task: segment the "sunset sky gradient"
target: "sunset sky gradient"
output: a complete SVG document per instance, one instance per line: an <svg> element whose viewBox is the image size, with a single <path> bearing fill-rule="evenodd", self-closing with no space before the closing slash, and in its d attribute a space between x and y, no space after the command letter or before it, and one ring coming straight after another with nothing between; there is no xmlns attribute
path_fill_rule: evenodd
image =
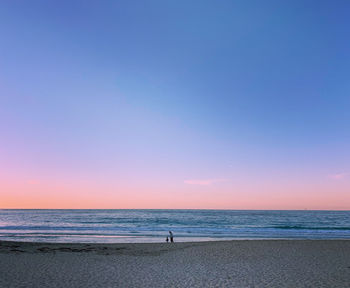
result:
<svg viewBox="0 0 350 288"><path fill-rule="evenodd" d="M223 209L350 209L350 1L160 1L12 1L0 2L0 208L198 208Z"/></svg>

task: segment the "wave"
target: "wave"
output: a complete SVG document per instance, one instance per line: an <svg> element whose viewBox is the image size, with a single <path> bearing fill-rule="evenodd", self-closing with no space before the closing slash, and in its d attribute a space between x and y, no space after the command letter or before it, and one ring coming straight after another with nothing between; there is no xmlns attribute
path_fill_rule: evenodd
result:
<svg viewBox="0 0 350 288"><path fill-rule="evenodd" d="M305 226L295 225L284 225L280 226L272 226L267 228L281 229L285 229L302 230L346 230L350 230L350 227L322 227L324 226L316 227Z"/></svg>

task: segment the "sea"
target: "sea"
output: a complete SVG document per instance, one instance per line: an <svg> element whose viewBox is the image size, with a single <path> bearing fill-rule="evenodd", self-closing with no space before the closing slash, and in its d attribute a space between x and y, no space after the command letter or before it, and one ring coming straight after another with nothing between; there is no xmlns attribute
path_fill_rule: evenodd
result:
<svg viewBox="0 0 350 288"><path fill-rule="evenodd" d="M0 240L21 241L73 243L73 242L88 243L124 243L147 242L164 242L169 232L173 232L175 242L206 241L242 239L350 239L350 211L268 211L246 210L13 210L1 209L0 214Z"/></svg>

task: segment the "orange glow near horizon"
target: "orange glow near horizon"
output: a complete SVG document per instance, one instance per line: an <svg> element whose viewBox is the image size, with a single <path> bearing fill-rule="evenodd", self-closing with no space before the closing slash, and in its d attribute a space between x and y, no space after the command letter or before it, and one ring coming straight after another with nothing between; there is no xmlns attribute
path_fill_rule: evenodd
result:
<svg viewBox="0 0 350 288"><path fill-rule="evenodd" d="M346 186L337 181L327 180L321 185L289 185L287 190L282 184L274 185L268 183L251 185L239 185L235 186L231 183L222 181L216 183L208 180L204 186L202 182L190 185L185 182L168 185L153 185L141 183L137 185L105 185L89 183L78 183L61 185L34 180L20 183L13 183L2 181L1 186L1 195L0 209L7 209L226 209L259 210L349 210L350 206L349 194Z"/></svg>

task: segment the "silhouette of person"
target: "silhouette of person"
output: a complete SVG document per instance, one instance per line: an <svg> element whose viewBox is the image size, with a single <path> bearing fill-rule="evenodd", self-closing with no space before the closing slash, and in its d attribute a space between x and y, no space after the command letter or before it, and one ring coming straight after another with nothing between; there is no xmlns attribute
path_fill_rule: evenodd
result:
<svg viewBox="0 0 350 288"><path fill-rule="evenodd" d="M172 232L170 231L169 230L170 238L170 242L173 243L174 241L174 237Z"/></svg>
<svg viewBox="0 0 350 288"><path fill-rule="evenodd" d="M168 244L169 240L168 235L166 238L166 241Z"/></svg>

